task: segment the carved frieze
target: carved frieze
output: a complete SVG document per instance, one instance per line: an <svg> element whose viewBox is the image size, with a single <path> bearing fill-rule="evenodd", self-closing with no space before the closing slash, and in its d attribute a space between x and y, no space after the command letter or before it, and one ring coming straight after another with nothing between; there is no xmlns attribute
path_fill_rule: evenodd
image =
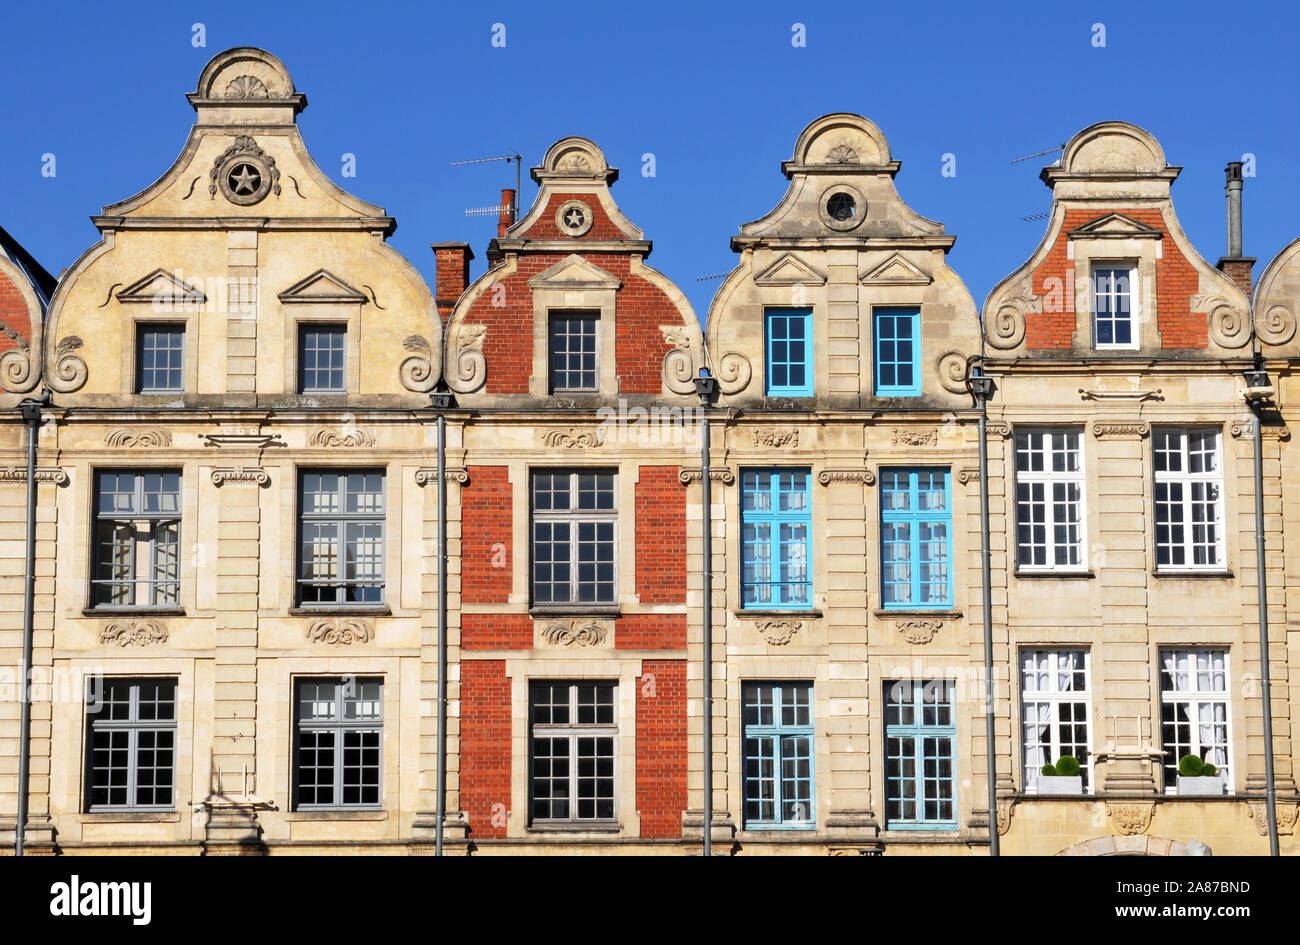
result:
<svg viewBox="0 0 1300 945"><path fill-rule="evenodd" d="M1280 836L1290 836L1294 834L1297 821L1300 816L1300 806L1294 803L1276 802L1277 831ZM1257 831L1260 836L1268 836L1268 820L1267 805L1265 801L1249 801L1248 809Z"/></svg>
<svg viewBox="0 0 1300 945"><path fill-rule="evenodd" d="M755 448L796 448L799 444L799 431L796 427L788 429L756 429L752 431L752 443Z"/></svg>
<svg viewBox="0 0 1300 945"><path fill-rule="evenodd" d="M582 430L576 427L571 427L566 430L550 430L544 433L541 438L544 445L553 448L578 449L591 449L600 447L603 441L598 431L594 430Z"/></svg>
<svg viewBox="0 0 1300 945"><path fill-rule="evenodd" d="M817 475L818 482L824 486L836 482L858 483L872 486L876 481L876 475L872 470L864 468L840 468L832 469L828 468L820 471Z"/></svg>
<svg viewBox="0 0 1300 945"><path fill-rule="evenodd" d="M986 432L988 437L995 437L1006 438L1010 436L1012 431L1009 423L1002 421L990 421L986 423Z"/></svg>
<svg viewBox="0 0 1300 945"><path fill-rule="evenodd" d="M1150 433L1150 428L1148 423L1141 421L1111 422L1096 421L1092 425L1092 431L1095 438L1102 439L1110 438L1117 439L1123 439L1144 438Z"/></svg>
<svg viewBox="0 0 1300 945"><path fill-rule="evenodd" d="M958 481L962 484L967 484L970 482L978 482L980 478L980 473L978 468L963 468L958 471L957 475Z"/></svg>
<svg viewBox="0 0 1300 945"><path fill-rule="evenodd" d="M338 617L310 621L306 629L306 636L311 642L329 645L349 645L369 642L375 638L374 622L368 619L353 617Z"/></svg>
<svg viewBox="0 0 1300 945"><path fill-rule="evenodd" d="M338 448L373 447L376 443L376 439L373 434L365 430L355 429L334 430L326 429L319 429L308 438L308 446L320 448Z"/></svg>
<svg viewBox="0 0 1300 945"><path fill-rule="evenodd" d="M163 448L172 446L172 436L169 430L161 428L137 429L117 428L105 434L105 443L108 447L118 449L153 448Z"/></svg>
<svg viewBox="0 0 1300 945"><path fill-rule="evenodd" d="M225 467L215 467L211 473L211 479L215 486L220 487L227 482L238 483L252 483L260 486L269 483L269 476L265 469L257 466L229 466Z"/></svg>
<svg viewBox="0 0 1300 945"><path fill-rule="evenodd" d="M65 485L68 481L68 476L65 470L59 467L37 467L35 471L35 478L37 482L51 482L57 485ZM2 466L0 470L0 481L27 481L27 471L25 466Z"/></svg>
<svg viewBox="0 0 1300 945"><path fill-rule="evenodd" d="M544 645L559 647L596 647L604 645L609 636L608 628L597 622L588 620L574 620L572 621L556 621L549 623L541 630L540 638Z"/></svg>
<svg viewBox="0 0 1300 945"><path fill-rule="evenodd" d="M895 446L923 447L928 446L937 446L939 437L937 430L915 430L903 428L894 428L892 432L892 441Z"/></svg>
<svg viewBox="0 0 1300 945"><path fill-rule="evenodd" d="M100 628L98 640L101 645L115 645L120 647L143 646L165 643L168 638L168 631L162 622L151 619L138 619L126 621L107 623Z"/></svg>
<svg viewBox="0 0 1300 945"><path fill-rule="evenodd" d="M1229 427L1232 438L1250 438L1254 436L1254 419L1232 420ZM1262 427L1262 439L1290 440L1290 431L1286 426L1266 424Z"/></svg>
<svg viewBox="0 0 1300 945"><path fill-rule="evenodd" d="M463 485L469 482L468 470L464 467L444 467L444 474L445 481ZM415 483L420 486L425 486L431 483L436 483L437 477L437 467L420 467L415 474Z"/></svg>
<svg viewBox="0 0 1300 945"><path fill-rule="evenodd" d="M909 644L918 645L930 642L943 627L943 621L927 619L909 619L897 621L895 625L896 630Z"/></svg>
<svg viewBox="0 0 1300 945"><path fill-rule="evenodd" d="M756 620L755 627L760 636L770 645L783 646L789 643L797 633L803 629L803 621L782 618Z"/></svg>
<svg viewBox="0 0 1300 945"><path fill-rule="evenodd" d="M233 428L219 431L215 433L200 433L199 438L204 442L205 446L223 448L227 447L236 448L260 449L284 445L281 434L252 429Z"/></svg>
<svg viewBox="0 0 1300 945"><path fill-rule="evenodd" d="M735 479L734 471L726 467L716 467L710 466L710 481L730 485L734 483ZM681 483L687 485L702 481L702 470L698 467L693 468L684 468L680 469L678 478Z"/></svg>

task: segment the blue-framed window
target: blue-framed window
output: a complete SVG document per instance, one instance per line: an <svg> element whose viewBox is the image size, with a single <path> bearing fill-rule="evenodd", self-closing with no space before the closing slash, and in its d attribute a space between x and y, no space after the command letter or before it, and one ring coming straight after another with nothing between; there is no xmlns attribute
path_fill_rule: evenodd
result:
<svg viewBox="0 0 1300 945"><path fill-rule="evenodd" d="M762 682L746 684L743 689L745 828L750 829L816 829L814 784L812 684L801 682Z"/></svg>
<svg viewBox="0 0 1300 945"><path fill-rule="evenodd" d="M949 680L899 680L885 682L886 792L886 829L957 829L955 755L954 683Z"/></svg>
<svg viewBox="0 0 1300 945"><path fill-rule="evenodd" d="M812 308L767 309L765 313L766 353L766 395L813 396L812 343Z"/></svg>
<svg viewBox="0 0 1300 945"><path fill-rule="evenodd" d="M878 396L917 396L921 394L920 349L920 313L918 308L879 308L874 310L875 392Z"/></svg>
<svg viewBox="0 0 1300 945"><path fill-rule="evenodd" d="M951 570L952 551L951 537L950 471L946 468L899 468L881 470L881 552L882 602L884 607L903 609L949 607L953 604Z"/></svg>
<svg viewBox="0 0 1300 945"><path fill-rule="evenodd" d="M811 478L809 469L749 469L742 472L741 512L742 526L742 607L761 609L802 609L811 607L811 574L809 560L809 536L811 529Z"/></svg>

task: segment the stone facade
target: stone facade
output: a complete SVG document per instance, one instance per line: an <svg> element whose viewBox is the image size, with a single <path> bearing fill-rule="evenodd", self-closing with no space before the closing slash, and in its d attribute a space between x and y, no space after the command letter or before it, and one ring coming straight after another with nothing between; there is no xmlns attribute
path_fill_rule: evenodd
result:
<svg viewBox="0 0 1300 945"><path fill-rule="evenodd" d="M785 198L731 240L739 259L701 324L682 292L646 262L652 244L612 199L618 173L589 139L561 138L532 170L537 197L487 248L488 272L470 283L468 245L438 242L434 290L386 243L394 218L336 187L310 160L295 120L307 102L274 55L244 47L215 56L189 97L198 119L176 164L146 190L93 218L103 237L62 276L46 304L29 272L0 254L0 396L9 408L42 387L53 392L39 435L29 852L190 854L431 852L437 803L438 562L445 543L448 575L447 845L452 854L695 853L701 848L705 791L712 791L714 853L984 854L993 823L1008 854L1177 853L1197 839L1221 854L1265 851L1251 432L1241 373L1260 360L1276 387L1263 435L1273 714L1283 852L1293 852L1297 803L1292 760L1300 575L1283 545L1300 512L1287 478L1300 243L1271 262L1251 297L1249 259L1205 263L1180 230L1169 196L1175 169L1148 133L1118 121L1086 128L1043 175L1055 198L1043 245L979 307L945 260L955 238L902 202L888 141L869 119L841 113L816 119L795 140ZM1201 700L1227 717L1226 794L1181 798L1161 762L1164 665L1179 652L1224 654L1226 688ZM1183 427L1218 432L1221 510L1206 567L1162 567L1154 439ZM1083 797L1040 794L1026 739L1025 658L1065 651L1087 658L1080 748L1089 778ZM1024 434L1077 433L1081 499L1064 567L1027 562L1017 457ZM0 420L1 643L14 666L21 646L26 429L12 408ZM995 383L987 413L998 808L987 810L978 403L967 388L975 366ZM1096 351L1096 270L1131 272L1132 344ZM173 789L147 803L141 738L155 738L138 680L163 680L175 697L161 755ZM0 782L0 832L13 840L18 706L6 699L0 723L7 759ZM701 418L709 417L712 559L705 562ZM117 729L86 710L98 691L132 692ZM437 417L445 418L446 535L438 534ZM713 702L706 712L701 674L705 609L712 617ZM123 739L125 791L114 795L112 739ZM702 408L696 378L716 377L716 395ZM706 785L704 725L714 733Z"/></svg>

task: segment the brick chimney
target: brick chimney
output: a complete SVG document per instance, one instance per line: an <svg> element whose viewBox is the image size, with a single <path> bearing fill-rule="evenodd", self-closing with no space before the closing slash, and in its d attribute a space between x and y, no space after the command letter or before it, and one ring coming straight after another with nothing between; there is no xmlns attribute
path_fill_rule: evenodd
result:
<svg viewBox="0 0 1300 945"><path fill-rule="evenodd" d="M436 256L436 276L435 299L440 316L445 323L455 304L469 284L469 262L475 257L468 243L462 242L441 242L430 244Z"/></svg>
<svg viewBox="0 0 1300 945"><path fill-rule="evenodd" d="M517 217L516 209L516 191L512 189L503 189L501 194L500 213L498 224L498 237L504 237L508 228L514 223Z"/></svg>
<svg viewBox="0 0 1300 945"><path fill-rule="evenodd" d="M1227 205L1227 255L1218 260L1216 267L1231 279L1249 296L1252 286L1252 271L1256 258L1242 256L1242 220L1243 162L1230 162L1225 169Z"/></svg>

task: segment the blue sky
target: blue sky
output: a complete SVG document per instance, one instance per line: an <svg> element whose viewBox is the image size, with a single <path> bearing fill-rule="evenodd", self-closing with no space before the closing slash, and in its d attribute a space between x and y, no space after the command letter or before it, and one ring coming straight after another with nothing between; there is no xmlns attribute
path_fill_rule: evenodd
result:
<svg viewBox="0 0 1300 945"><path fill-rule="evenodd" d="M905 202L958 237L949 259L978 302L1037 245L1046 224L1020 219L1049 209L1049 193L1036 176L1055 154L1012 165L1011 159L1056 146L1095 120L1126 119L1155 133L1171 163L1186 168L1173 190L1180 221L1201 253L1213 263L1224 251L1223 165L1251 152L1257 175L1246 182L1244 251L1264 263L1300 233L1300 140L1294 68L1300 13L1294 4L1034 3L1016 7L921 3L560 3L367 3L12 4L0 36L0 69L7 92L0 126L0 222L56 275L98 238L87 216L144 188L171 166L195 117L185 98L208 58L229 46L259 45L281 57L310 105L299 119L307 146L325 172L346 189L384 208L399 221L393 243L433 282L432 241L466 240L475 248L474 276L481 273L495 218L464 216L465 208L492 205L515 175L504 163L451 168L449 162L519 150L531 168L551 142L573 133L591 137L622 172L613 192L622 209L655 242L650 262L681 286L702 318L719 282L696 279L734 267L729 240L740 224L764 215L785 193L779 162L790 157L795 136L813 117L833 111L859 111L880 125L903 167L896 181ZM356 154L356 177L341 176L344 153ZM40 175L45 153L56 155L56 177ZM192 46L194 23L205 26L206 48ZM940 174L947 153L956 155L956 177ZM495 23L505 25L505 48L491 45ZM645 153L655 154L655 177L640 173ZM791 45L795 23L805 27L806 47ZM1105 26L1105 47L1092 45L1097 22ZM537 192L524 173L523 205Z"/></svg>

